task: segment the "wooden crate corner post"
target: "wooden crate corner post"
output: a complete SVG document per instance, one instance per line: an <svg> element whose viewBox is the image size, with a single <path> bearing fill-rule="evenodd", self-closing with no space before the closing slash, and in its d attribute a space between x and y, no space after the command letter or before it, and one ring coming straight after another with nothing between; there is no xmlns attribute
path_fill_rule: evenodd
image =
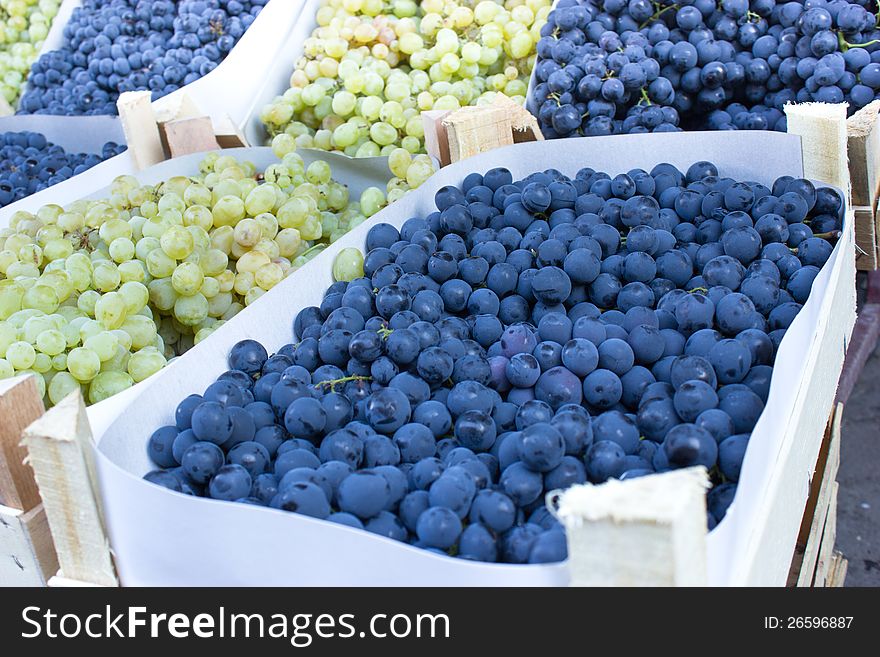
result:
<svg viewBox="0 0 880 657"><path fill-rule="evenodd" d="M858 248L857 261L857 269L869 271L880 267L880 250L878 250L878 192L880 192L880 119L880 100L876 100L861 109L847 119L849 169L852 188L852 200L855 216L856 243Z"/></svg>
<svg viewBox="0 0 880 657"><path fill-rule="evenodd" d="M58 563L33 471L23 463L26 453L19 445L22 430L42 415L44 408L34 377L30 375L0 381L0 484L0 586L44 586L57 569Z"/></svg>
<svg viewBox="0 0 880 657"><path fill-rule="evenodd" d="M624 481L612 480L600 485L575 485L550 500L550 505L566 528L572 586L704 586L707 582L707 561L706 546L707 524L705 495L710 482L705 467L695 467Z"/></svg>
<svg viewBox="0 0 880 657"><path fill-rule="evenodd" d="M25 429L22 442L28 449L28 461L33 467L58 555L61 578L102 586L114 586L118 585L104 525L94 466L94 444L81 391L75 391Z"/></svg>

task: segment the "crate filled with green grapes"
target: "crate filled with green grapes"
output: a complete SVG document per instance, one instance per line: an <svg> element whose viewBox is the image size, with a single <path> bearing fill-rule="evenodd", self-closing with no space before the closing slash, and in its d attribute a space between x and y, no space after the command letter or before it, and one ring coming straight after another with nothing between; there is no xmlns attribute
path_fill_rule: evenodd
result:
<svg viewBox="0 0 880 657"><path fill-rule="evenodd" d="M430 158L426 157L422 112L491 103L498 91L523 104L539 38L551 6L550 0L389 0L308 0L301 19L315 18L313 24L299 27L301 45L296 39L282 52L266 79L275 80L280 66L289 77L289 88L278 96L275 88L258 114L267 137L288 136L300 147L339 151L353 157L388 155L394 176L389 185L389 202L423 183L434 171ZM285 60L284 53L289 53L294 61Z"/></svg>
<svg viewBox="0 0 880 657"><path fill-rule="evenodd" d="M19 98L25 86L32 63L36 60L49 33L51 25L59 10L62 0L0 0L0 110L4 103L11 109L16 107Z"/></svg>
<svg viewBox="0 0 880 657"><path fill-rule="evenodd" d="M136 175L119 176L110 187L66 206L46 205L34 213L16 212L7 228L0 229L0 379L33 372L49 406L79 387L89 403L98 403L148 378L243 309L259 299L331 243L375 213L387 203L383 190L390 174L385 160L355 160L331 153L295 149L276 142L276 148L233 149L172 159Z"/></svg>

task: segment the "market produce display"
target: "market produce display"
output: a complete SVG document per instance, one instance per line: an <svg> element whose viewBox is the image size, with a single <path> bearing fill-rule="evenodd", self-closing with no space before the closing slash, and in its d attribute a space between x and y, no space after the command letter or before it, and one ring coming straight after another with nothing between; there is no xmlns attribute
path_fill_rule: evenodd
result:
<svg viewBox="0 0 880 657"><path fill-rule="evenodd" d="M498 90L524 103L527 83L534 61L535 43L550 7L550 0L496 1L393 0L323 0L317 14L318 27L304 44L304 52L290 79L291 88L263 109L261 117L271 135L284 132L295 137L299 145L343 152L351 156L387 155L397 146L415 154L425 152L421 111L451 109L488 102ZM413 188L430 176L431 170L418 163L403 178Z"/></svg>
<svg viewBox="0 0 880 657"><path fill-rule="evenodd" d="M268 0L180 0L84 0L81 7L76 8L64 30L64 40L61 49L42 54L32 67L26 91L21 97L19 111L25 113L72 115L117 114L116 99L125 91L151 90L154 101L198 79L210 72L225 58Z"/></svg>
<svg viewBox="0 0 880 657"><path fill-rule="evenodd" d="M382 189L366 188L359 199L350 198L348 188L333 179L329 164L318 159L307 166L298 152L275 149L280 161L258 175L253 165L216 152L207 155L197 176L177 176L157 185L142 185L130 175L117 178L107 199L78 201L66 207L46 205L35 214L15 212L9 228L0 230L0 379L27 372L37 373L48 403L53 405L79 386L90 403L98 402L150 376L260 296L321 251L328 243L378 211L385 201Z"/></svg>
<svg viewBox="0 0 880 657"><path fill-rule="evenodd" d="M693 129L757 129L786 131L784 104L794 102L848 103L851 114L880 96L880 30L877 3L872 0L830 0L778 2L774 0L659 0L559 0L541 31L529 104L547 138Z"/></svg>
<svg viewBox="0 0 880 657"><path fill-rule="evenodd" d="M101 162L125 151L126 146L110 142L105 143L100 153L68 153L60 146L47 141L44 135L34 132L23 131L19 132L0 132L0 208L69 178L84 171Z"/></svg>
<svg viewBox="0 0 880 657"><path fill-rule="evenodd" d="M668 164L612 176L584 167L571 179L552 169L516 181L505 167L468 175L459 187L445 186L435 196L437 212L407 220L400 228L379 222L367 232L364 258L353 249L342 250L333 265L336 278L319 307L305 307L294 316L292 341L272 355L253 339L237 343L228 355L228 370L205 390L181 401L168 425L155 429L146 446L157 468L144 479L177 492L292 511L358 528L460 558L513 563L555 562L566 558L565 533L545 507L545 493L578 483L630 478L703 464L711 473L707 520L710 529L723 518L735 492L750 435L767 401L776 350L806 299L839 234L842 200L836 191L785 175L770 187L726 177L705 160L682 172Z"/></svg>
<svg viewBox="0 0 880 657"><path fill-rule="evenodd" d="M52 21L57 14L62 0L0 0L0 95L11 107L15 106L24 88L31 65L36 59L40 49L49 32Z"/></svg>

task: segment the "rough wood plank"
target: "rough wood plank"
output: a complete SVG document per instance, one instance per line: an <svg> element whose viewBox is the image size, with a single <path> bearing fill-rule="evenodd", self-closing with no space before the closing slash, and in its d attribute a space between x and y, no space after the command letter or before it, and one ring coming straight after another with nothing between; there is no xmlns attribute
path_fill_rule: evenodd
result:
<svg viewBox="0 0 880 657"><path fill-rule="evenodd" d="M826 581L825 586L829 588L838 588L844 586L848 565L848 561L841 552L835 551L831 559L831 563Z"/></svg>
<svg viewBox="0 0 880 657"><path fill-rule="evenodd" d="M62 575L69 578L114 587L117 581L111 557L97 490L94 462L94 445L84 403L80 392L76 391L63 400L25 430L24 440L29 452L29 461L34 469L58 555Z"/></svg>
<svg viewBox="0 0 880 657"><path fill-rule="evenodd" d="M40 495L31 468L23 463L28 452L20 444L21 434L25 427L41 416L44 411L43 402L38 390L35 379L31 374L0 381L0 504L27 512L40 503Z"/></svg>
<svg viewBox="0 0 880 657"><path fill-rule="evenodd" d="M218 120L214 122L214 131L217 142L222 149L230 148L245 147L250 146L245 135L227 113Z"/></svg>
<svg viewBox="0 0 880 657"><path fill-rule="evenodd" d="M492 103L493 106L503 109L509 113L510 117L513 139L514 143L519 143L545 140L541 131L536 117L523 107L508 97L504 94L499 92L495 96Z"/></svg>
<svg viewBox="0 0 880 657"><path fill-rule="evenodd" d="M821 544L818 556L813 583L814 587L824 587L826 582L833 555L836 538L837 502L839 484L833 481L830 503L827 511L827 515L821 538Z"/></svg>
<svg viewBox="0 0 880 657"><path fill-rule="evenodd" d="M853 204L857 206L867 206L870 210L874 210L880 183L880 127L878 127L878 113L880 113L880 100L875 100L855 113L847 121L849 167L852 189Z"/></svg>
<svg viewBox="0 0 880 657"><path fill-rule="evenodd" d="M58 565L43 506L39 505L27 512L0 505L0 586L45 586L48 578L57 571Z"/></svg>
<svg viewBox="0 0 880 657"><path fill-rule="evenodd" d="M855 218L856 258L857 269L865 271L870 271L878 268L877 222L875 212L868 207L856 206L854 210Z"/></svg>
<svg viewBox="0 0 880 657"><path fill-rule="evenodd" d="M152 109L155 119L159 123L166 123L172 121L198 117L204 114L199 108L186 91L179 91L168 95L152 103Z"/></svg>
<svg viewBox="0 0 880 657"><path fill-rule="evenodd" d="M421 113L425 139L425 146L427 154L436 159L439 163L441 167L447 166L450 162L448 135L445 127L443 124L443 119L452 114L452 110L430 110Z"/></svg>
<svg viewBox="0 0 880 657"><path fill-rule="evenodd" d="M128 147L128 151L136 168L141 170L165 160L165 154L157 121L151 103L151 92L147 91L123 92L117 101L117 107Z"/></svg>
<svg viewBox="0 0 880 657"><path fill-rule="evenodd" d="M625 481L612 480L600 485L575 485L558 495L558 516L566 528L571 586L702 586L707 582L705 492L709 482L705 468L698 467Z"/></svg>
<svg viewBox="0 0 880 657"><path fill-rule="evenodd" d="M466 107L452 113L442 121L447 131L449 147L450 161L455 162L492 149L513 144L513 137L510 112L502 108L490 106Z"/></svg>
<svg viewBox="0 0 880 657"><path fill-rule="evenodd" d="M784 109L787 116L787 129L789 133L801 136L804 159L805 178L826 182L842 190L848 199L850 185L847 152L846 104L799 103L786 105Z"/></svg>
<svg viewBox="0 0 880 657"><path fill-rule="evenodd" d="M810 586L814 581L819 582L824 580L814 576L821 553L824 537L823 532L828 525L833 499L836 495L836 478L839 467L840 455L840 429L843 405L838 403L831 421L827 444L827 452L820 455L814 477L814 484L818 484L816 496L809 501L804 516L811 519L806 536L801 536L800 542L805 546L805 550L797 586Z"/></svg>
<svg viewBox="0 0 880 657"><path fill-rule="evenodd" d="M165 123L162 127L170 154L171 158L202 152L216 150L220 148L214 133L213 123L210 117L201 117L176 120Z"/></svg>

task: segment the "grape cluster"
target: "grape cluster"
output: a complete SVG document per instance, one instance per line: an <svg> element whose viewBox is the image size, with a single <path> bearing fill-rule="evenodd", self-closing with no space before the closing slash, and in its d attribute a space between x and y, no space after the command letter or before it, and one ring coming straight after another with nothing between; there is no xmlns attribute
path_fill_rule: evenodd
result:
<svg viewBox="0 0 880 657"><path fill-rule="evenodd" d="M0 97L14 107L24 87L29 70L48 34L52 22L58 11L60 0L0 0Z"/></svg>
<svg viewBox="0 0 880 657"><path fill-rule="evenodd" d="M647 132L683 129L757 129L786 131L783 105L792 102L848 103L851 114L880 96L880 36L876 3L872 0L818 0L782 2L759 0L560 0L549 16L538 43L534 85L528 102L547 137Z"/></svg>
<svg viewBox="0 0 880 657"><path fill-rule="evenodd" d="M43 54L33 65L26 92L21 97L19 111L23 113L74 115L117 114L116 102L120 94L127 91L150 90L155 100L206 75L225 58L268 0L109 0L84 0L81 7L76 8L64 30L64 40L61 49Z"/></svg>
<svg viewBox="0 0 880 657"><path fill-rule="evenodd" d="M347 187L331 178L330 165L318 159L307 166L297 152L276 150L281 160L258 175L253 165L219 153L210 153L200 166L200 175L174 177L157 186L144 186L128 175L115 180L108 198L74 202L67 207L45 206L34 215L19 211L12 216L10 227L0 232L0 379L30 370L40 373L50 405L56 403L80 383L94 403L158 371L169 358L180 355L319 253L330 242L378 211L385 201L380 188L366 188L358 201L350 198Z"/></svg>
<svg viewBox="0 0 880 657"><path fill-rule="evenodd" d="M575 484L629 478L695 465L708 467L715 487L708 493L709 528L722 519L734 495L749 437L767 401L776 350L803 305L840 229L841 198L834 190L789 177L779 178L772 187L722 177L711 162L697 162L684 173L667 164L614 176L584 168L571 179L552 169L516 181L504 167L468 175L459 187L447 186L435 193L437 211L395 227L380 222L366 236L366 257L344 249L333 264L338 280L326 292L320 305L302 309L293 321L294 341L271 355L253 339L240 342L229 352L228 370L204 391L180 402L173 422L154 431L147 452L158 467L144 478L178 492L298 512L467 559L521 563L558 562L566 557L565 532L544 506L545 493Z"/></svg>
<svg viewBox="0 0 880 657"><path fill-rule="evenodd" d="M42 134L24 131L0 133L0 209L29 195L65 180L86 170L99 163L124 151L126 146L107 141L100 154L68 153L60 146L50 143Z"/></svg>
<svg viewBox="0 0 880 657"><path fill-rule="evenodd" d="M291 77L291 88L264 108L260 116L272 135L283 131L296 138L298 145L341 151L355 157L386 155L399 146L413 154L424 153L424 135L420 114L424 110L454 109L489 101L498 90L523 103L534 58L534 47L550 6L549 0L536 0L497 2L490 0L428 0L418 3L411 0L325 0L317 14L318 27L304 45L304 52ZM415 187L427 176L414 172L402 177Z"/></svg>

